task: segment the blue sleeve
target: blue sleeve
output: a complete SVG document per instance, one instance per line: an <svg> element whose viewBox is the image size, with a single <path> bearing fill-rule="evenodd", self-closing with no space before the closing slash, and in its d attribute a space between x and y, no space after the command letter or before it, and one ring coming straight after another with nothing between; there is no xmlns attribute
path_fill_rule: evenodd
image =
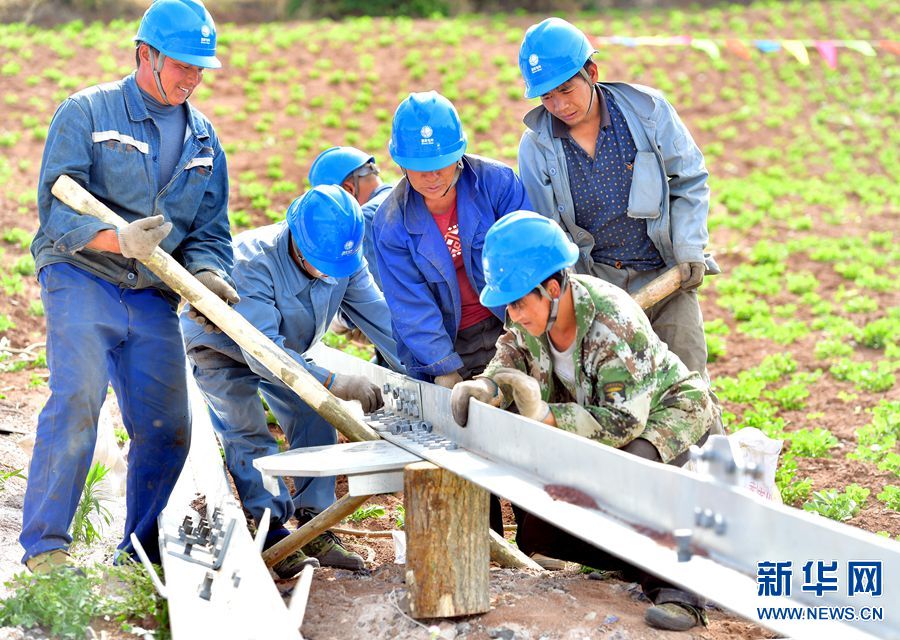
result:
<svg viewBox="0 0 900 640"><path fill-rule="evenodd" d="M702 153L672 106L661 98L656 105L659 115L656 119L656 144L662 155L670 193L670 218L673 250L677 262L704 262L704 250L708 242L707 222L709 203L708 172L705 165Z"/></svg>
<svg viewBox="0 0 900 640"><path fill-rule="evenodd" d="M531 210L531 202L522 182L519 177L513 170L504 166L498 181L499 185L491 191L499 196L499 200L496 201L495 208L495 219L498 219L509 213L519 210Z"/></svg>
<svg viewBox="0 0 900 640"><path fill-rule="evenodd" d="M102 229L115 229L113 225L102 222L92 216L82 215L53 196L51 189L59 176L67 175L81 185L89 188L92 159L92 117L75 100L67 99L58 108L51 122L43 154L38 191L38 204L41 229L52 242L56 251L72 254L84 248Z"/></svg>
<svg viewBox="0 0 900 640"><path fill-rule="evenodd" d="M234 263L228 214L229 182L226 156L217 139L213 133L210 140L214 150L213 161L213 172L196 213L192 227L182 241L180 247L185 268L192 273L207 270L213 271L228 280Z"/></svg>
<svg viewBox="0 0 900 640"><path fill-rule="evenodd" d="M550 177L547 173L546 161L532 138L536 134L526 131L520 140L518 155L518 166L520 179L534 208L532 210L559 223L561 222L555 199Z"/></svg>
<svg viewBox="0 0 900 640"><path fill-rule="evenodd" d="M385 298L375 284L368 269L364 267L351 276L341 304L341 309L350 319L372 342L378 350L388 360L393 370L405 372L397 353L397 346L391 332L391 317Z"/></svg>
<svg viewBox="0 0 900 640"><path fill-rule="evenodd" d="M445 330L441 311L425 279L410 257L410 248L383 228L377 216L374 227L375 252L384 287L384 293L391 313L394 335L398 345L398 352L410 375L421 379L453 372L462 367L462 360L455 350L453 342Z"/></svg>
<svg viewBox="0 0 900 640"><path fill-rule="evenodd" d="M282 316L276 305L272 275L268 272L244 269L237 284L241 299L234 309L319 381L324 384L331 372L309 361L301 354L285 346L285 338L281 333ZM274 383L280 382L271 372L248 352L242 348L245 359L251 370L258 375Z"/></svg>

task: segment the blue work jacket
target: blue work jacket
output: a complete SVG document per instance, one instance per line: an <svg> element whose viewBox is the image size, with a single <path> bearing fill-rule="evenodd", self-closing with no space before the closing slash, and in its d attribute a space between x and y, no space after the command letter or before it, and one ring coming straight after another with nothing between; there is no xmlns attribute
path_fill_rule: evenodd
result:
<svg viewBox="0 0 900 640"><path fill-rule="evenodd" d="M115 228L91 216L81 215L52 195L51 189L58 176L67 174L128 222L161 213L174 227L160 245L192 273L211 269L227 279L233 263L231 240L227 210L229 186L226 159L211 123L187 102L187 125L182 154L167 185L158 185L160 132L147 110L133 74L117 82L94 86L72 95L59 106L50 125L42 159L38 190L39 227L31 247L36 269L55 262L69 262L115 284L131 288L157 287L169 291L158 278L137 261L117 254L84 248L100 230Z"/></svg>
<svg viewBox="0 0 900 640"><path fill-rule="evenodd" d="M382 294L373 281L365 264L351 276L343 278L314 278L305 273L292 259L290 253L291 236L286 221L241 233L234 240L235 265L232 276L241 301L233 308L321 382L325 381L330 372L305 357L306 352L322 338L339 309L348 315L374 344L391 365L402 371L396 353L396 345L391 335L389 311ZM180 318L186 351L202 347L212 348L248 365L255 373L267 379L274 380L270 372L224 334L208 334L184 312Z"/></svg>
<svg viewBox="0 0 900 640"><path fill-rule="evenodd" d="M403 178L377 211L373 225L376 257L386 299L391 310L392 324L400 358L410 375L426 380L458 370L463 364L454 347L461 316L461 305L457 274L443 236L422 198ZM482 256L485 234L495 221L508 213L532 206L521 182L512 169L496 161L472 155L464 155L462 173L456 186L459 233L465 270L472 287L479 294L485 285ZM490 310L502 320L505 313L504 307Z"/></svg>
<svg viewBox="0 0 900 640"><path fill-rule="evenodd" d="M637 149L627 210L628 217L647 220L647 233L668 267L683 262L705 262L709 274L721 272L713 257L704 253L708 240L707 220L709 205L708 172L701 152L671 104L657 91L644 86L621 83L599 83L611 92L625 119ZM591 233L577 225L562 140L552 135L552 115L540 104L525 115L524 122L528 128L522 136L518 155L519 173L537 212L558 222L578 246L580 255L577 267L578 272L594 275L591 253L595 242Z"/></svg>
<svg viewBox="0 0 900 640"><path fill-rule="evenodd" d="M383 290L382 283L378 269L375 253L373 230L374 217L378 208L389 196L393 188L392 184L381 184L375 189L367 202L361 207L364 219L364 229L363 247L364 255L368 264L371 275L378 286Z"/></svg>

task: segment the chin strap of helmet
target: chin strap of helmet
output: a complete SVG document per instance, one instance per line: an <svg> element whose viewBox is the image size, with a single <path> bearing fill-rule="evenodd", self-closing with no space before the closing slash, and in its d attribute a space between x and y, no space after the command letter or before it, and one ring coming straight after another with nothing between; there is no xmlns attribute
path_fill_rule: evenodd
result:
<svg viewBox="0 0 900 640"><path fill-rule="evenodd" d="M594 83L591 78L587 71L583 67L579 70L579 74L591 87L591 95L587 113L590 114L596 90L594 86Z"/></svg>
<svg viewBox="0 0 900 640"><path fill-rule="evenodd" d="M151 63L151 67L156 86L165 105L171 106L171 104L164 89L163 88L160 77L160 73L162 70L166 56L162 53L157 51L152 47L148 45L149 54Z"/></svg>
<svg viewBox="0 0 900 640"><path fill-rule="evenodd" d="M567 286L568 280L568 268L563 271L562 281L560 284L560 293L558 297L554 298L549 295L543 284L539 284L537 288L542 296L550 301L551 304L545 331L548 335L557 320L559 302Z"/></svg>
<svg viewBox="0 0 900 640"><path fill-rule="evenodd" d="M460 177L463 169L463 163L461 158L457 163L455 169L453 178L450 184L441 197L446 196L449 191L454 188Z"/></svg>

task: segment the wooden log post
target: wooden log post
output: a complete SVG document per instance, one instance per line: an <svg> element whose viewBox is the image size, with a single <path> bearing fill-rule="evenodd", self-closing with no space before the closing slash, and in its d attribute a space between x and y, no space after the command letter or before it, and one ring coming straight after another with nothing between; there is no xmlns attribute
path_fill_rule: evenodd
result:
<svg viewBox="0 0 900 640"><path fill-rule="evenodd" d="M451 617L485 612L490 609L489 580L488 492L451 472L427 462L418 462L407 466L404 473L405 529L407 541L407 564L406 579L410 612L414 618Z"/></svg>

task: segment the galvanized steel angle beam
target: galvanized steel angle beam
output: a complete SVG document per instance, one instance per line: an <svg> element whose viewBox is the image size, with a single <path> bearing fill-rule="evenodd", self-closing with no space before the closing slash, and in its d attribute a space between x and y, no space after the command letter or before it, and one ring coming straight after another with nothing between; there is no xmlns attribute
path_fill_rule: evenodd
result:
<svg viewBox="0 0 900 640"><path fill-rule="evenodd" d="M451 418L449 390L421 383L421 418L433 422L434 431L462 448L455 451L424 446L403 434L381 433L384 439L470 480L586 540L769 628L797 637L819 636L900 638L900 599L896 596L900 574L900 544L823 518L760 499L731 485L739 481L740 468L711 459L715 475L699 474L641 459L474 401L470 406L469 428L459 428ZM849 595L845 579L839 590L818 595L801 589L802 580L795 580L790 598L757 596L757 562L791 562L795 576L803 577L802 565L809 561L835 561L845 571L850 561L880 561L886 597L868 599ZM886 619L836 622L759 619L757 607L853 607L882 606ZM380 385L385 381L385 369L322 346L312 354L317 362L333 370L365 375ZM722 443L711 439L706 456L714 458ZM585 508L566 501L595 503L596 508Z"/></svg>

